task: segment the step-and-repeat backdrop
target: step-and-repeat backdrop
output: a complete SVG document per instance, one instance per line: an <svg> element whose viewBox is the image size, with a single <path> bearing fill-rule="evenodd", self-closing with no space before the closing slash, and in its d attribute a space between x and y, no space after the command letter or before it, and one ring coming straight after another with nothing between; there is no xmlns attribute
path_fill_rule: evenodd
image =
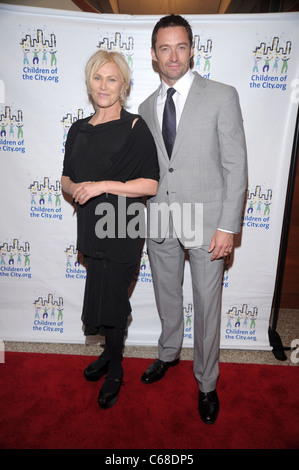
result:
<svg viewBox="0 0 299 470"><path fill-rule="evenodd" d="M1 164L0 179L1 196L0 215L0 339L9 341L58 342L85 343L80 317L86 273L81 256L76 249L76 216L70 203L63 197L60 181L67 133L73 121L93 113L85 91L84 69L87 60L98 48L119 51L125 56L131 70L132 91L128 111L137 112L138 106L159 85L159 77L152 67L150 52L151 32L159 16L102 15L0 5L0 160ZM194 69L207 78L233 85L239 92L248 147L249 173L248 188L244 202L242 229L234 254L224 265L221 329L221 348L269 349L268 328L274 290L292 146L298 102L299 74L298 48L299 42L298 13L287 14L186 16L194 30ZM151 271L145 243L138 272L132 289L131 302L133 311L126 344L156 345L161 329L154 298ZM186 260L183 315L185 322L184 346L193 346L193 304L189 266Z"/></svg>

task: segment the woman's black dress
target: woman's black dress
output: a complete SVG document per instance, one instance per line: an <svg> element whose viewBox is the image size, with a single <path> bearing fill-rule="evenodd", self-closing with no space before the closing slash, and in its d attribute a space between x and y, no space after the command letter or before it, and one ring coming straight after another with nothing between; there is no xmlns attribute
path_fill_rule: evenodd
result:
<svg viewBox="0 0 299 470"><path fill-rule="evenodd" d="M87 266L87 274L84 297L82 320L85 326L85 335L103 333L103 327L126 328L127 318L131 311L128 295L128 289L136 272L140 256L142 237L131 238L124 231L124 219L127 225L137 214L140 221L140 212L136 214L136 202L142 204L142 198L128 198L107 194L90 199L85 205L77 205L77 250L84 255ZM90 117L76 121L69 130L65 151L63 174L76 183L90 181L114 180L124 182L138 178L160 179L155 143L147 126L140 116L131 114L122 109L120 119L94 126L88 123ZM134 209L131 215L127 214L129 208ZM102 227L102 232L96 231L96 227ZM133 122L137 116L138 120L133 127ZM116 214L112 221L111 214Z"/></svg>

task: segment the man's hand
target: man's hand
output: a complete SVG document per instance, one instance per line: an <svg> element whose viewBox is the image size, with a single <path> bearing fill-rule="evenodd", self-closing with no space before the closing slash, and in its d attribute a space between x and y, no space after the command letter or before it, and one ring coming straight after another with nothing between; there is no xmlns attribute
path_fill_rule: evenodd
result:
<svg viewBox="0 0 299 470"><path fill-rule="evenodd" d="M217 230L213 236L210 244L208 252L210 253L213 252L211 259L212 260L219 259L229 255L232 252L234 239L234 235L235 234L226 232L219 230Z"/></svg>

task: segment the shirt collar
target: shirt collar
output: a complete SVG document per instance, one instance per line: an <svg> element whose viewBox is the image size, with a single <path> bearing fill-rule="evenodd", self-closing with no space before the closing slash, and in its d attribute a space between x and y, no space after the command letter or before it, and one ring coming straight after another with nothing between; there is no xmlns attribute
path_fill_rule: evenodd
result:
<svg viewBox="0 0 299 470"><path fill-rule="evenodd" d="M182 77L174 84L173 88L181 95L185 98L186 98L188 94L194 78L194 74L192 73L191 69L189 69L186 74ZM161 88L161 98L165 98L168 88L170 88L162 79Z"/></svg>

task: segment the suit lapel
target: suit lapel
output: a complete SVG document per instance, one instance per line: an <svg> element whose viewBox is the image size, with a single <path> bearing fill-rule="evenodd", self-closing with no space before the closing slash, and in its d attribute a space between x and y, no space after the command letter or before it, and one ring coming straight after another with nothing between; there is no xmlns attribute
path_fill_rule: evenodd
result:
<svg viewBox="0 0 299 470"><path fill-rule="evenodd" d="M157 98L161 88L161 84L152 97L151 106L151 114L153 117L153 126L152 130L156 143L160 148L161 153L167 164L171 161L172 162L175 158L183 141L185 132L188 129L190 121L195 118L198 112L198 108L203 97L204 96L206 84L204 79L199 74L195 72L195 76L192 84L180 119L171 159L169 160L168 154L164 142L157 115Z"/></svg>
<svg viewBox="0 0 299 470"><path fill-rule="evenodd" d="M151 105L152 109L153 123L153 130L152 130L156 143L156 145L160 147L161 154L162 154L164 159L169 163L169 159L160 127L160 126L157 113L157 100L161 87L161 85L160 85L153 96Z"/></svg>
<svg viewBox="0 0 299 470"><path fill-rule="evenodd" d="M186 101L180 120L179 124L172 154L171 161L174 160L183 141L185 132L188 129L190 121L194 119L197 114L200 103L204 95L206 86L204 79L196 73L188 95Z"/></svg>

